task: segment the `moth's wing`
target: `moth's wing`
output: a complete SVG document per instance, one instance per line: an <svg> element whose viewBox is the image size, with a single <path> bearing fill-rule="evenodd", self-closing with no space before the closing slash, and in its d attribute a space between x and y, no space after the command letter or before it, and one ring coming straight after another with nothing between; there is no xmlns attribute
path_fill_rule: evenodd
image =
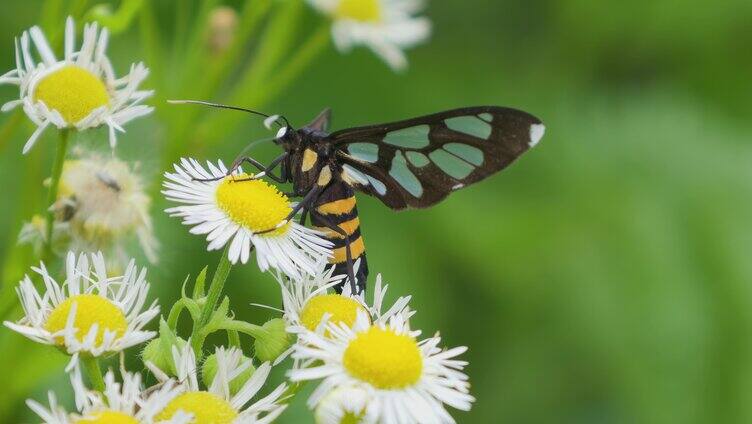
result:
<svg viewBox="0 0 752 424"><path fill-rule="evenodd" d="M319 131L327 131L329 127L331 120L331 113L332 115L331 108L326 107L311 123L307 125L308 128Z"/></svg>
<svg viewBox="0 0 752 424"><path fill-rule="evenodd" d="M539 142L546 129L539 119L525 112L508 108L487 106L457 109L393 123L341 130L331 134L328 140L334 145L338 159L343 167L343 178L356 188L377 197L392 209L424 208L437 203L453 191L483 179L509 165L522 154Z"/></svg>

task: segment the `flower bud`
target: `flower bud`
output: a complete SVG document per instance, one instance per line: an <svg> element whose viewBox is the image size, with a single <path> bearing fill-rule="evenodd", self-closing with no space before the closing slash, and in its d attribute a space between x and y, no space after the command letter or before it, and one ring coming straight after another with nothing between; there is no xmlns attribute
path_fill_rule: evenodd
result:
<svg viewBox="0 0 752 424"><path fill-rule="evenodd" d="M238 25L238 17L236 12L233 8L225 6L221 6L214 9L211 13L209 19L208 44L209 51L215 55L225 52L230 46L235 37Z"/></svg>
<svg viewBox="0 0 752 424"><path fill-rule="evenodd" d="M288 349L291 344L291 339L290 335L286 330L286 322L280 318L275 318L264 323L262 327L268 333L265 336L256 338L254 342L256 357L263 362L267 361L272 362L277 359L280 355Z"/></svg>
<svg viewBox="0 0 752 424"><path fill-rule="evenodd" d="M172 353L172 346L167 347L167 343L163 342L162 337L149 341L143 350L141 355L144 362L148 361L167 374L173 376L177 375ZM182 350L186 343L184 339L178 337L177 340L178 349Z"/></svg>
<svg viewBox="0 0 752 424"><path fill-rule="evenodd" d="M252 361L250 358L243 356L241 360L241 364L248 363L248 368L231 381L229 386L232 395L235 395L251 377L255 371L255 367L252 365ZM217 373L217 359L216 354L211 354L206 358L202 367L201 375L203 383L206 387L210 387Z"/></svg>

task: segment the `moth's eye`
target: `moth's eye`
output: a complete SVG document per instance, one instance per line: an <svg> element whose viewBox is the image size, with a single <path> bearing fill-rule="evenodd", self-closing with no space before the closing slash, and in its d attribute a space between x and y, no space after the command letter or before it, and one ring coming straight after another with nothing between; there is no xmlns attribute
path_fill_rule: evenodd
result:
<svg viewBox="0 0 752 424"><path fill-rule="evenodd" d="M288 128L287 127L283 127L279 129L276 135L276 138L279 139L285 136L288 130Z"/></svg>

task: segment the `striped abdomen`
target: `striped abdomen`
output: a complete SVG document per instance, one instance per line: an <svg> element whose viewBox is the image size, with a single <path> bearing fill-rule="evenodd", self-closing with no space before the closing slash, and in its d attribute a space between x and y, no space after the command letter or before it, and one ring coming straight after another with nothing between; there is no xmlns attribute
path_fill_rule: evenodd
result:
<svg viewBox="0 0 752 424"><path fill-rule="evenodd" d="M353 264L360 259L359 267L355 273L358 289L361 291L365 289L368 270L363 239L360 232L360 225L354 192L350 186L343 182L335 182L330 185L321 195L313 206L315 213L311 214L312 223L320 230L326 232L325 237L334 244L333 249L333 257L329 260L335 267L334 275L347 275L346 238L338 232L328 228L326 222L336 225L346 232L349 238ZM343 287L339 286L335 288L339 293Z"/></svg>

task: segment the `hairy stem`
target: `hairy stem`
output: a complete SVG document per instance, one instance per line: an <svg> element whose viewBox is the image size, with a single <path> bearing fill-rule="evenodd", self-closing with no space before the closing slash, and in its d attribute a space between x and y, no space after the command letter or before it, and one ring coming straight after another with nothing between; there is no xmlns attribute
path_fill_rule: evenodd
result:
<svg viewBox="0 0 752 424"><path fill-rule="evenodd" d="M208 291L206 301L204 305L198 322L194 322L192 334L192 343L194 351L199 360L203 355L202 350L205 337L201 331L209 322L216 307L228 275L232 266L228 257L230 242L223 252Z"/></svg>
<svg viewBox="0 0 752 424"><path fill-rule="evenodd" d="M88 357L81 357L80 359L83 365L88 376L90 382L94 389L102 393L105 389L105 385L97 357Z"/></svg>
<svg viewBox="0 0 752 424"><path fill-rule="evenodd" d="M54 222L55 215L52 206L57 199L59 185L67 150L70 133L70 129L62 129L60 132L60 141L57 147L57 150L53 164L51 179L46 205L46 232L44 258L50 259L52 251L52 242Z"/></svg>

